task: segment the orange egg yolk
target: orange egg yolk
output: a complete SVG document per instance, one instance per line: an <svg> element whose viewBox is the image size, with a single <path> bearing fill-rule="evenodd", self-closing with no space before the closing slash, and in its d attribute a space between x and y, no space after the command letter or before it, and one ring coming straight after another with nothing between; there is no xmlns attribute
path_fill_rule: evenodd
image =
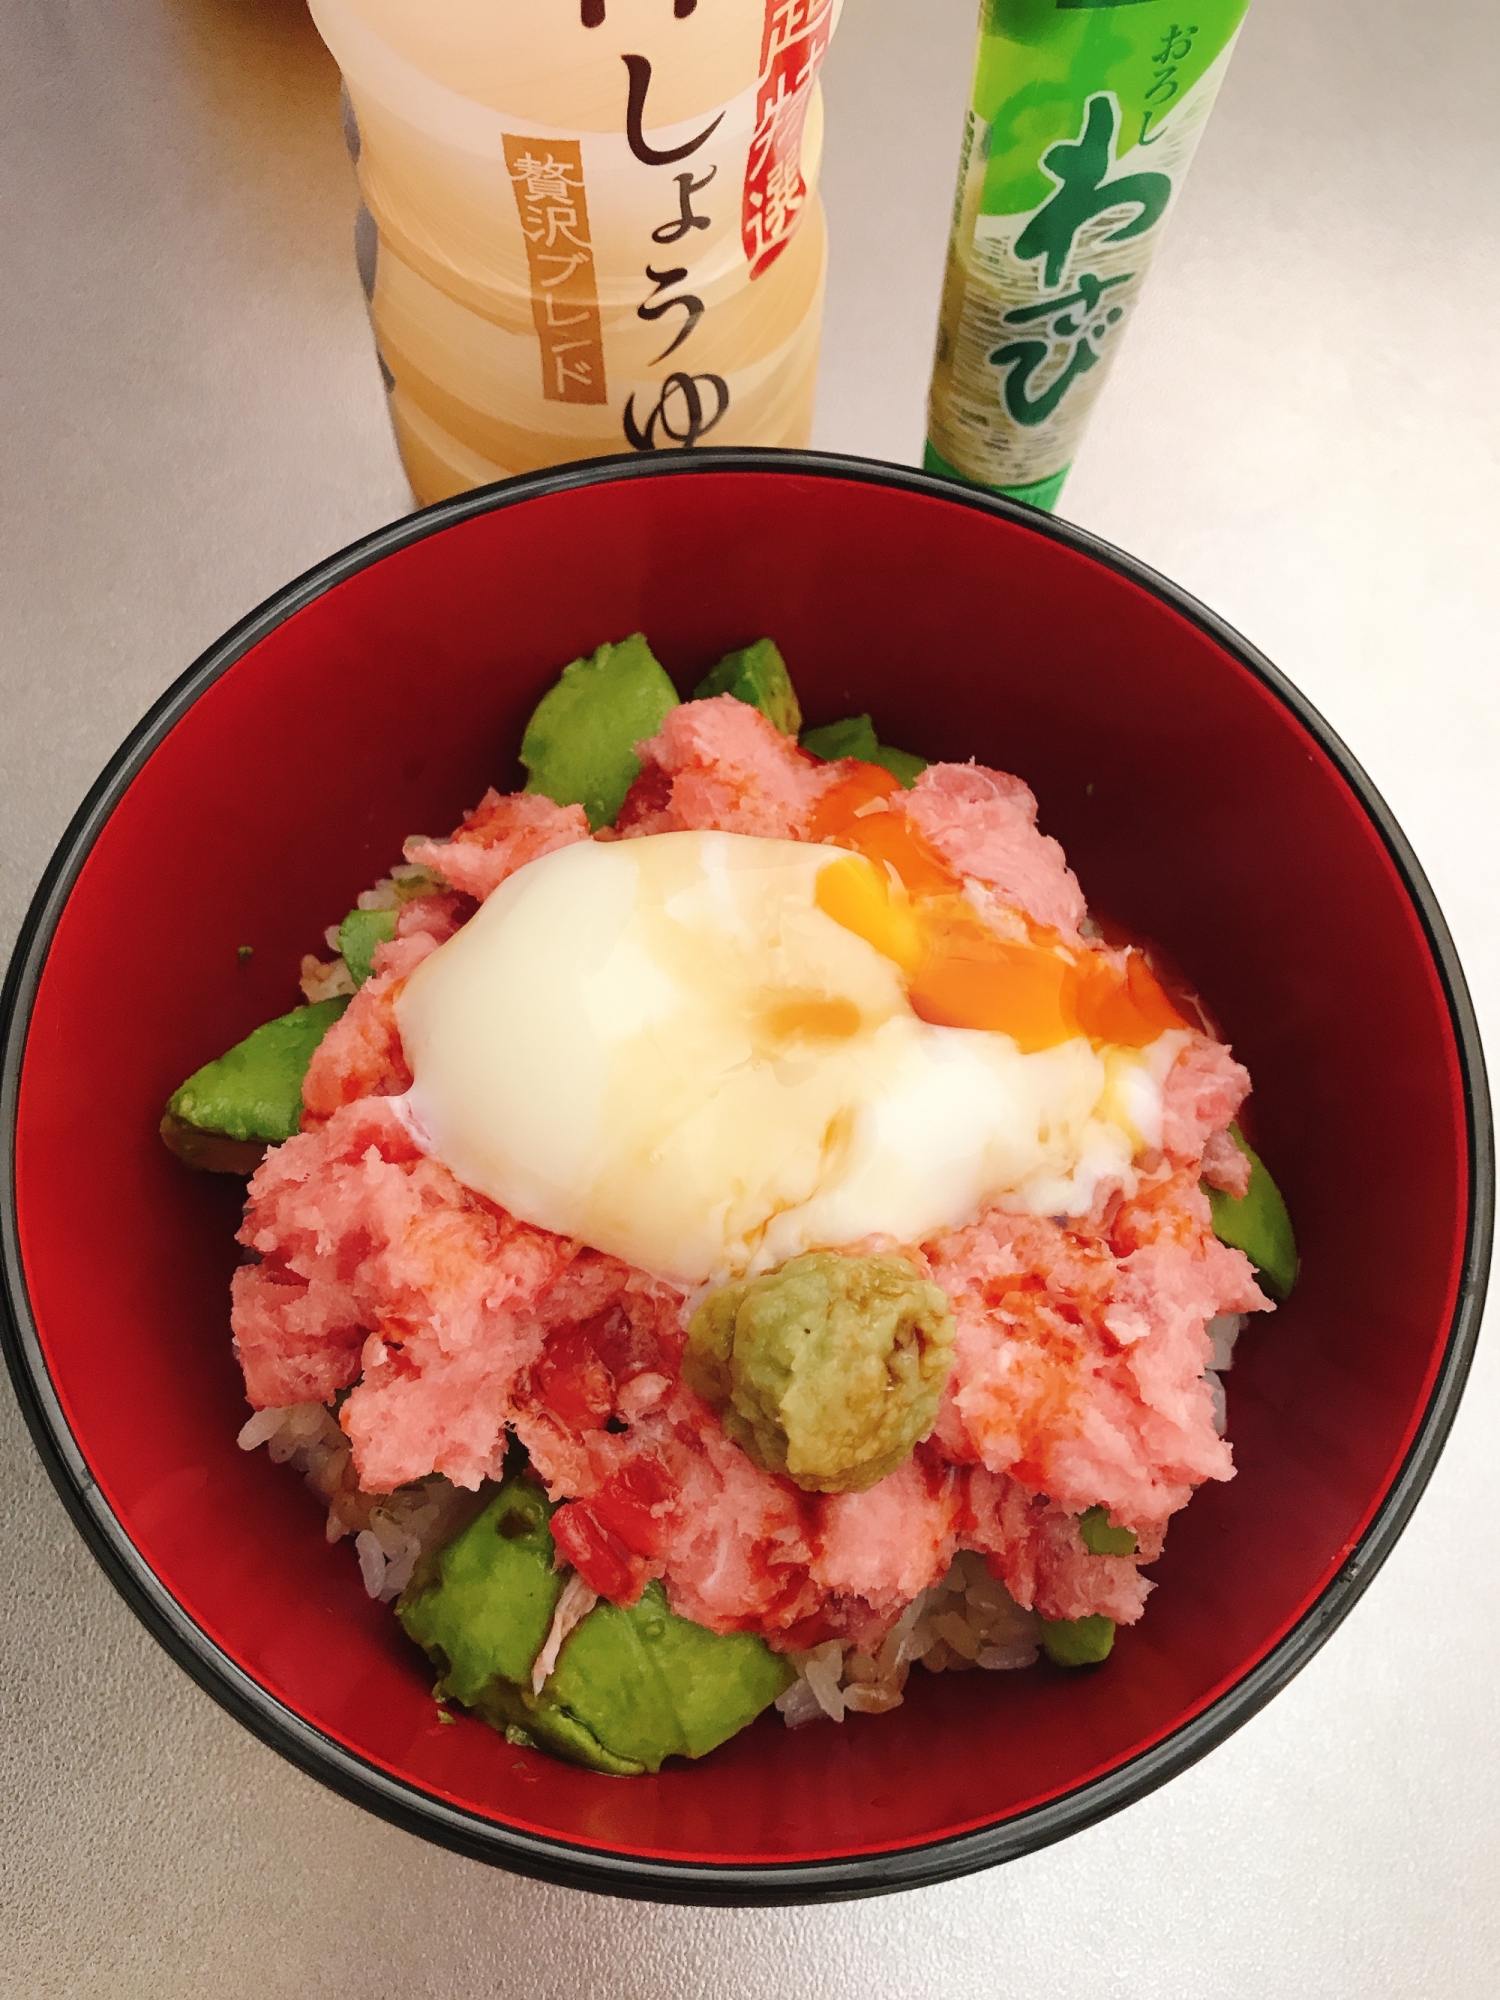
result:
<svg viewBox="0 0 1500 2000"><path fill-rule="evenodd" d="M1005 1033L1029 1054L1084 1036L1096 1045L1144 1047L1167 1030L1187 1026L1140 951L1131 948L1122 960L1065 941L1056 930L1023 917L1025 938L997 936L964 896L962 881L903 814L885 804L901 788L898 780L878 766L860 764L819 802L811 837L850 850L849 858L826 867L817 880L816 903L837 923L861 937L901 968L915 1015L932 1024Z"/></svg>

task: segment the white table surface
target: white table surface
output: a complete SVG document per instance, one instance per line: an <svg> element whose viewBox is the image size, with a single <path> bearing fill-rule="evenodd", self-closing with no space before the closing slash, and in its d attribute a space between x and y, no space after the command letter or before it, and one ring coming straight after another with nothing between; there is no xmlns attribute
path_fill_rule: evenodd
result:
<svg viewBox="0 0 1500 2000"><path fill-rule="evenodd" d="M618 1903L538 1886L434 1849L335 1798L261 1746L192 1685L126 1612L74 1533L0 1390L0 1995L6 2000L265 1995L287 2000L700 2000L940 2000L1491 1996L1500 1990L1500 1531L1495 1464L1500 1364L1484 1345L1449 1449L1403 1542L1343 1630L1292 1686L1223 1748L1148 1801L1050 1851L947 1887L823 1910L721 1913ZM1500 749L1495 602L1500 533L1495 364L1500 355L1500 18L1492 0L1256 0L1223 99L1061 511L1161 567L1230 618L1303 686L1361 758L1403 822L1444 903L1486 1022L1500 1003L1494 770ZM0 683L4 943L81 794L127 728L203 646L283 580L410 505L390 438L349 249L353 191L337 125L337 76L294 0L2 0L0 340L4 500ZM828 69L827 198L834 240L818 442L834 448L916 458L975 0L850 0Z"/></svg>

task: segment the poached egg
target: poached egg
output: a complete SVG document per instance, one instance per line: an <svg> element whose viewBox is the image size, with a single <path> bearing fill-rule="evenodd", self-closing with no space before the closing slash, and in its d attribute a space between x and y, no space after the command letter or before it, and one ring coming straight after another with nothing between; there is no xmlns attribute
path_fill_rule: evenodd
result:
<svg viewBox="0 0 1500 2000"><path fill-rule="evenodd" d="M1061 1011L1050 1035L924 1019L911 911L896 873L833 846L708 831L569 845L522 868L409 977L395 1008L414 1082L403 1107L414 1134L461 1181L531 1224L577 1239L689 1286L761 1273L809 1250L846 1247L874 1237L905 1245L968 1222L996 1200L1043 1214L1083 1214L1103 1181L1132 1187L1132 1157L1161 1140L1163 1081L1186 1037L1168 1010L1130 1045L1104 1040ZM1078 958L1045 942L1025 946L1045 974Z"/></svg>

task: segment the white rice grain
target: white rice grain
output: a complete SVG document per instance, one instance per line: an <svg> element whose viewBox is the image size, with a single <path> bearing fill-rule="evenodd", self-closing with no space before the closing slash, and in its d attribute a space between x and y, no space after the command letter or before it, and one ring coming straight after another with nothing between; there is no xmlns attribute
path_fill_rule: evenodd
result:
<svg viewBox="0 0 1500 2000"><path fill-rule="evenodd" d="M777 1699L775 1705L789 1729L799 1728L822 1717L825 1713L816 1694L807 1679L799 1675Z"/></svg>
<svg viewBox="0 0 1500 2000"><path fill-rule="evenodd" d="M325 963L308 953L301 961L299 982L305 998L310 1005L335 997L352 996L356 990L352 976L342 956Z"/></svg>
<svg viewBox="0 0 1500 2000"><path fill-rule="evenodd" d="M1232 1367L1234 1346L1247 1324L1248 1314L1226 1314L1214 1317L1207 1322L1205 1329L1212 1345L1213 1352L1209 1367L1215 1372L1221 1374Z"/></svg>
<svg viewBox="0 0 1500 2000"><path fill-rule="evenodd" d="M244 1451L253 1451L281 1429L287 1413L283 1408L264 1408L254 1412L242 1427L237 1437L238 1447Z"/></svg>
<svg viewBox="0 0 1500 2000"><path fill-rule="evenodd" d="M378 1538L368 1529L357 1534L355 1544L362 1576L367 1594L377 1601L382 1595L386 1569L386 1558Z"/></svg>
<svg viewBox="0 0 1500 2000"><path fill-rule="evenodd" d="M834 1639L804 1656L801 1670L824 1713L837 1722L842 1722L846 1706L841 1684L844 1647Z"/></svg>

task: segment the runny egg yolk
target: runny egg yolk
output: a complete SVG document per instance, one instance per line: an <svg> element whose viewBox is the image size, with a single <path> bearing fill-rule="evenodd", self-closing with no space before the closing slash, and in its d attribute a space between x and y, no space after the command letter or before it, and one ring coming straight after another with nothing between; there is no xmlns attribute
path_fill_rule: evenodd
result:
<svg viewBox="0 0 1500 2000"><path fill-rule="evenodd" d="M885 802L901 788L893 776L876 766L862 764L821 802L812 837L852 850L849 859L830 865L817 879L816 902L833 920L861 937L901 968L914 1014L927 1023L1005 1033L1029 1054L1084 1036L1097 1047L1145 1048L1165 1032L1187 1026L1141 953L1133 950L1120 960L1067 944L1058 932L1016 913L1017 937L1001 936L966 899L959 878L903 814L890 810Z"/></svg>
<svg viewBox="0 0 1500 2000"><path fill-rule="evenodd" d="M808 842L689 832L567 846L519 870L407 978L394 1004L413 1083L402 1105L409 1130L464 1183L520 1219L690 1285L769 1270L802 1253L879 1239L908 1245L971 1220L998 1199L1038 1214L1084 1214L1103 1190L1128 1185L1139 1149L1161 1144L1164 1079L1186 1037L1166 1031L1149 1046L1096 1045L1088 1033L1061 1031L1089 1001L1083 947L1043 949L1017 918L1012 951L1036 1018L1023 1048L1013 981L941 865L914 848L900 879L865 852ZM855 838L884 841L884 864L906 832L904 814L859 819Z"/></svg>

